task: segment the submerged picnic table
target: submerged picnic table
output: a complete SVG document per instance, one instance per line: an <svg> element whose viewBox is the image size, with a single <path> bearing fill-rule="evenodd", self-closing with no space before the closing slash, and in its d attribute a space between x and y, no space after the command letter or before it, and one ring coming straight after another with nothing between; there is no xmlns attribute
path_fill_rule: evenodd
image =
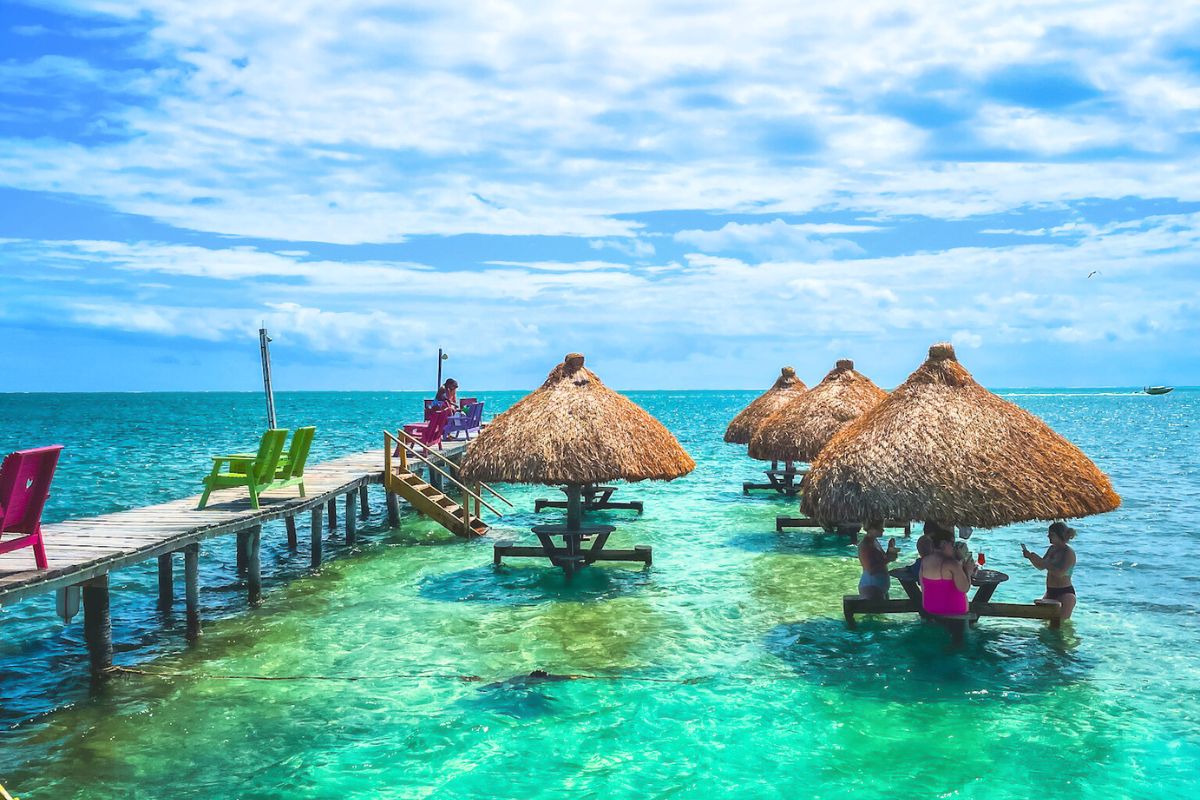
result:
<svg viewBox="0 0 1200 800"><path fill-rule="evenodd" d="M643 501L632 501L618 502L611 499L618 487L606 485L587 484L581 487L582 511L593 511L623 509L636 510L639 514L643 513ZM544 508L568 508L568 500L551 500L543 498L535 499L535 513L539 512ZM568 487L559 487L564 493L568 493Z"/></svg>
<svg viewBox="0 0 1200 800"><path fill-rule="evenodd" d="M993 603L991 599L998 586L1010 578L1007 574L995 570L979 569L971 581L976 590L968 604L968 614L959 616L932 615L924 611L919 576L913 565L892 569L889 574L898 580L906 593L908 599L873 599L857 595L844 595L843 600L843 611L848 627L852 629L856 627L855 616L861 614L918 613L922 618L939 622L948 627L956 643L960 643L968 621L971 625L983 616L1049 620L1051 628L1059 628L1061 621L1061 602L1054 600L1038 600L1031 604Z"/></svg>
<svg viewBox="0 0 1200 800"><path fill-rule="evenodd" d="M640 544L631 549L604 549L609 537L616 527L609 525L592 525L573 528L566 526L536 526L531 529L541 542L540 546L517 546L510 540L501 540L494 545L493 564L499 567L504 556L533 557L547 557L553 565L563 568L569 578L581 569L597 561L639 561L648 566L652 564L652 547ZM555 545L554 537L560 537L564 540L562 546ZM589 540L592 544L585 549L582 545Z"/></svg>
<svg viewBox="0 0 1200 800"><path fill-rule="evenodd" d="M827 534L834 534L848 537L850 544L858 544L858 535L864 527L861 523L845 523L838 525L828 525L809 517L799 517L777 516L776 521L776 532L780 533L789 528L816 528ZM892 529L902 529L904 538L909 538L911 534L911 521L890 519L883 522L885 530Z"/></svg>
<svg viewBox="0 0 1200 800"><path fill-rule="evenodd" d="M768 479L768 483L743 482L743 494L747 495L753 490L773 490L779 493L791 496L800 493L800 480L809 470L787 469L769 469L764 471Z"/></svg>

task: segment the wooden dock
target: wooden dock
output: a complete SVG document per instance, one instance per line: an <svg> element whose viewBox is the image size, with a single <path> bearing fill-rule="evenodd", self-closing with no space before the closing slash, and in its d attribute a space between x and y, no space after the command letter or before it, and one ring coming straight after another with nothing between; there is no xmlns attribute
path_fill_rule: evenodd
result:
<svg viewBox="0 0 1200 800"><path fill-rule="evenodd" d="M174 594L173 554L183 552L188 637L193 639L200 634L198 567L200 541L236 533L239 570L245 573L250 604L261 601L259 542L263 523L284 519L290 547L298 547L298 520L308 522L312 567L320 566L326 524L336 525L340 499L347 543L355 541L357 519L368 515L367 487L384 481L384 450L379 448L307 467L305 473L306 497L299 498L295 487L263 494L259 509L252 509L246 491L233 489L214 493L206 509L196 510L199 494L163 504L43 525L49 569L36 571L28 548L0 555L0 606L35 595L63 589L62 601L70 607L72 594L78 588L84 612L84 632L94 671L101 672L111 666L112 651L109 614L108 576L113 571L154 559L158 559L160 603L169 606ZM399 523L399 499L389 491L386 495L389 524ZM465 450L466 442L445 442L443 455L455 459Z"/></svg>

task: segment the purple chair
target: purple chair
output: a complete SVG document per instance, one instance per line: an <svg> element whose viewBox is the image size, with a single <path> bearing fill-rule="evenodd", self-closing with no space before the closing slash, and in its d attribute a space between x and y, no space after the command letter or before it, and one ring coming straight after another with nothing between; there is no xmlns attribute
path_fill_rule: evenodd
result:
<svg viewBox="0 0 1200 800"><path fill-rule="evenodd" d="M0 554L26 547L33 547L35 564L38 569L49 569L41 531L41 518L58 460L64 446L56 445L11 453L0 465ZM16 533L17 538L4 541L5 534Z"/></svg>
<svg viewBox="0 0 1200 800"><path fill-rule="evenodd" d="M460 432L465 434L469 441L471 431L478 431L482 423L482 416L484 404L480 402L476 402L468 406L462 414L452 416L448 419L444 433L447 438L457 439Z"/></svg>

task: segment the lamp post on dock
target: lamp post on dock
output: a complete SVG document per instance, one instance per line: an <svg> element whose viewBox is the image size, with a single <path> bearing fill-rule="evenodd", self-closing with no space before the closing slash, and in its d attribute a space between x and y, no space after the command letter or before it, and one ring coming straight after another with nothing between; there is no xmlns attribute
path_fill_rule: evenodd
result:
<svg viewBox="0 0 1200 800"><path fill-rule="evenodd" d="M435 391L440 391L442 384L442 362L449 359L448 353L445 353L442 348L438 348L438 355L437 378L437 387Z"/></svg>
<svg viewBox="0 0 1200 800"><path fill-rule="evenodd" d="M268 335L265 327L260 327L259 332L260 348L266 404L268 428L274 430L277 426L272 383L269 344L272 340Z"/></svg>

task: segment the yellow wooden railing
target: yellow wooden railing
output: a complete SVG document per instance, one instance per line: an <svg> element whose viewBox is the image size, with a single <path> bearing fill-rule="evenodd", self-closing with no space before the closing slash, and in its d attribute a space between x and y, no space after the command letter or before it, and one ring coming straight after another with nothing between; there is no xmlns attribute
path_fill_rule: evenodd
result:
<svg viewBox="0 0 1200 800"><path fill-rule="evenodd" d="M470 501L475 500L475 512L474 516L478 517L480 506L486 507L499 517L504 517L503 513L482 498L477 491L473 491L413 448L410 452L409 445L398 437L403 437L413 445L421 445L416 439L400 429L395 435L385 429L384 434L385 475L392 475L393 451L398 452L400 460L400 469L404 472L411 472L408 462L410 456L425 464L429 469L438 473L455 486L462 490L464 498L462 505L466 513L470 514ZM490 487L486 488L511 506L511 502Z"/></svg>

